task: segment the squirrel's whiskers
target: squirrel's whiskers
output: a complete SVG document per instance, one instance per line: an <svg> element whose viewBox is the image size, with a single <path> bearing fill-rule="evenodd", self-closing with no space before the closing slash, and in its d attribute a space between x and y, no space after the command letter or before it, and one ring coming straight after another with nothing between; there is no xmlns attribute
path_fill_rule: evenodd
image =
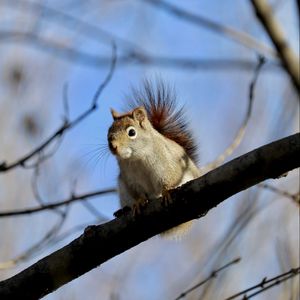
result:
<svg viewBox="0 0 300 300"><path fill-rule="evenodd" d="M91 149L87 152L82 155L81 158L84 158L85 162L84 163L84 167L86 167L92 164L93 164L93 170L98 166L99 162L102 164L102 168L104 173L106 168L108 157L109 159L110 153L109 148L107 142L104 143L90 144L86 146L91 147Z"/></svg>

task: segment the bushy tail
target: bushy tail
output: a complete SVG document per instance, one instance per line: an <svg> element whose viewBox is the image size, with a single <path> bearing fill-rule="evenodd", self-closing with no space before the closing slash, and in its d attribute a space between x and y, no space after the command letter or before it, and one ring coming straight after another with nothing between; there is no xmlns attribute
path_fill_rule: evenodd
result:
<svg viewBox="0 0 300 300"><path fill-rule="evenodd" d="M175 227L161 233L161 237L170 240L175 240L180 241L183 237L187 235L187 234L190 230L194 222L194 220L184 223L179 225Z"/></svg>
<svg viewBox="0 0 300 300"><path fill-rule="evenodd" d="M142 89L137 89L133 88L133 95L128 100L130 110L142 105L146 109L149 121L156 130L164 136L174 141L183 147L190 158L196 163L198 160L196 143L188 124L183 107L179 107L176 100L176 92L161 80L158 80L154 83L149 80L145 80Z"/></svg>

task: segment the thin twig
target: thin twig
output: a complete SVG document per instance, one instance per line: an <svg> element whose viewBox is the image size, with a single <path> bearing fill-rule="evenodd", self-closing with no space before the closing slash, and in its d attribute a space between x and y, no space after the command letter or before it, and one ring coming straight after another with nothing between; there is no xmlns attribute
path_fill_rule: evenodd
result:
<svg viewBox="0 0 300 300"><path fill-rule="evenodd" d="M27 161L26 164L24 164L21 166L25 169L32 169L36 168L40 164L47 160L54 155L59 148L63 141L63 135L59 136L57 136L57 138L53 140L52 144L54 144L52 149L49 149L51 144L51 142L48 147L47 152L45 151L47 147L39 152L33 157L29 160L34 160L32 159L35 158L37 159L34 161ZM1 164L0 166L0 173L1 171Z"/></svg>
<svg viewBox="0 0 300 300"><path fill-rule="evenodd" d="M258 187L269 190L277 194L285 197L290 199L296 204L299 206L300 204L300 193L298 192L294 194L292 194L286 191L281 190L273 186L266 183L260 183L258 186Z"/></svg>
<svg viewBox="0 0 300 300"><path fill-rule="evenodd" d="M0 212L0 218L3 217L17 216L26 215L52 209L56 208L60 206L64 206L73 203L77 201L82 201L89 198L96 197L98 196L116 192L116 188L110 188L108 189L92 192L79 195L73 195L69 198L65 200L60 201L32 208L17 210L10 211L4 212Z"/></svg>
<svg viewBox="0 0 300 300"><path fill-rule="evenodd" d="M155 6L160 9L162 9L169 13L190 23L199 26L206 28L215 32L231 39L251 49L255 49L258 53L270 56L276 59L277 55L276 52L271 48L264 44L258 41L253 37L244 32L239 31L231 27L218 23L207 18L182 9L170 3L163 0L142 0L145 2Z"/></svg>
<svg viewBox="0 0 300 300"><path fill-rule="evenodd" d="M40 172L40 165L38 162L36 166L34 169L31 180L31 189L35 198L40 205L43 206L45 201L43 201L42 197L39 191L38 184L38 179Z"/></svg>
<svg viewBox="0 0 300 300"><path fill-rule="evenodd" d="M258 294L263 292L268 289L276 285L278 285L287 280L299 274L300 274L300 267L298 267L287 272L274 277L269 279L265 278L263 278L261 282L253 286L242 291L227 298L224 300L231 300L240 296L245 296L242 298L246 300L253 297ZM259 289L258 290L247 296L247 293L257 289Z"/></svg>
<svg viewBox="0 0 300 300"><path fill-rule="evenodd" d="M43 153L39 153L38 157L38 161L36 163L31 181L31 185L33 194L35 197L35 198L42 208L45 204L45 201L41 195L39 191L38 182L38 176L39 178L41 164L45 158L46 157L41 154ZM52 211L64 218L65 212L60 210L60 208L54 207Z"/></svg>
<svg viewBox="0 0 300 300"><path fill-rule="evenodd" d="M242 201L245 201L241 205L236 211L230 222L229 226L227 228L220 239L215 243L209 255L200 268L200 270L206 268L209 264L215 267L220 264L220 262L224 260L224 257L228 257L228 254L231 253L238 241L241 237L245 231L254 221L257 217L259 213L263 213L263 212L268 206L267 202L260 205L258 203L257 190L254 190L245 194ZM207 299L209 292L213 287L213 283L218 286L218 282L210 281L202 290L198 295L198 299Z"/></svg>
<svg viewBox="0 0 300 300"><path fill-rule="evenodd" d="M50 246L54 247L53 246L67 238L77 232L81 232L87 227L91 225L89 224L97 224L101 223L106 222L110 219L104 216L99 219L100 218L98 218L88 223L84 223L76 225L62 233L58 234L50 241L48 243L47 247Z"/></svg>
<svg viewBox="0 0 300 300"><path fill-rule="evenodd" d="M52 247L63 240L67 238L71 235L77 232L82 230L91 224L97 224L108 221L108 218L99 214L95 220L88 223L83 223L75 226L64 232L60 234L59 233L63 225L65 220L59 222L45 234L43 238L37 242L28 249L21 254L14 258L4 262L0 262L0 270L8 269L14 267L21 262L25 262L30 259L39 252L51 246Z"/></svg>
<svg viewBox="0 0 300 300"><path fill-rule="evenodd" d="M105 216L98 211L92 204L87 201L81 201L80 203L95 217L99 220L101 220L105 219Z"/></svg>
<svg viewBox="0 0 300 300"><path fill-rule="evenodd" d="M103 46L103 41L109 44L115 43L117 47L132 51L133 48L138 53L144 51L138 45L102 29L98 26L88 22L69 14L64 11L59 10L49 6L44 3L35 1L13 0L0 0L0 2L4 2L6 6L15 9L16 5L23 4L22 7L25 11L35 15L37 11L44 10L43 18L49 22L53 22L57 26L58 24L72 31L76 30L78 34L78 28L80 29L80 33L86 38L92 39L95 42L100 42Z"/></svg>
<svg viewBox="0 0 300 300"><path fill-rule="evenodd" d="M230 156L233 152L240 144L243 138L249 121L252 113L253 102L254 98L254 91L259 74L265 62L264 58L260 56L258 59L258 63L254 72L254 76L251 82L249 87L248 106L246 114L241 126L238 131L232 143L226 148L224 152L220 155L212 162L202 167L202 171L205 173L219 166L224 162L226 158Z"/></svg>
<svg viewBox="0 0 300 300"><path fill-rule="evenodd" d="M68 91L69 87L68 83L65 83L63 87L63 98L64 114L64 120L67 121L69 120L70 114L69 110L68 95Z"/></svg>
<svg viewBox="0 0 300 300"><path fill-rule="evenodd" d="M99 86L95 93L91 103L90 107L71 122L64 122L62 126L58 129L49 137L42 143L36 148L29 153L9 164L5 161L0 164L0 172L5 172L10 170L16 167L26 167L26 162L33 157L37 155L48 146L51 142L64 135L67 131L71 129L77 125L86 118L97 109L97 103L101 94L103 90L110 81L114 71L116 63L116 47L113 43L112 48L112 57L110 69L103 82Z"/></svg>
<svg viewBox="0 0 300 300"><path fill-rule="evenodd" d="M235 259L221 267L220 268L215 270L211 272L210 276L209 276L205 279L192 287L189 289L180 294L175 300L178 300L185 297L186 296L194 290L198 288L210 280L217 277L218 273L223 270L229 267L234 264L239 263L241 259L240 257L239 257Z"/></svg>
<svg viewBox="0 0 300 300"><path fill-rule="evenodd" d="M126 51L126 54L121 54L118 58L118 67L123 67L131 64L136 65L157 66L167 68L174 68L181 69L210 71L227 70L252 71L255 67L255 62L248 59L224 58L225 59L216 58L179 57L159 56L140 51L138 52L134 49ZM110 57L83 52L76 48L61 44L32 32L9 30L6 31L2 29L0 32L0 41L7 43L21 43L54 56L63 60L93 68L97 68L109 65L112 62ZM266 71L273 71L280 70L281 66L277 62L273 61L268 63L264 69Z"/></svg>
<svg viewBox="0 0 300 300"><path fill-rule="evenodd" d="M64 212L60 214L60 218L58 222L49 230L44 234L44 236L32 245L25 251L14 258L4 262L0 262L0 270L6 269L14 267L18 264L27 260L34 256L42 247L54 238L62 227L65 222L67 218L68 212L68 207L67 207Z"/></svg>
<svg viewBox="0 0 300 300"><path fill-rule="evenodd" d="M266 0L251 0L253 7L258 18L264 27L272 41L275 47L284 67L290 78L299 96L300 90L300 76L299 65L300 67L299 59L292 49L289 45L285 35L282 31L281 27L275 18L271 7Z"/></svg>

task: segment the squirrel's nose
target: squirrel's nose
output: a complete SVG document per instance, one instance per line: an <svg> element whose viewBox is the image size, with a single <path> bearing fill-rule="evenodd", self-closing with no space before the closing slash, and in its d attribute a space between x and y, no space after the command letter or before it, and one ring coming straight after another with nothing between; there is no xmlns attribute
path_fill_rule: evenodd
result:
<svg viewBox="0 0 300 300"><path fill-rule="evenodd" d="M108 139L109 145L109 149L110 147L111 152L115 154L117 151L117 144L113 138L113 137L110 136Z"/></svg>

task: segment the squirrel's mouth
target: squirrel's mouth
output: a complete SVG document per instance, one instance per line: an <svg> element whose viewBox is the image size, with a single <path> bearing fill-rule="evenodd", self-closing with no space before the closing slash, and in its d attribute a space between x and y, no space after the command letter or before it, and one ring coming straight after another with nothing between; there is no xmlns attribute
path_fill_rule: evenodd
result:
<svg viewBox="0 0 300 300"><path fill-rule="evenodd" d="M117 156L123 159L127 159L131 157L132 153L132 149L128 147L123 148L110 141L109 142L109 148L112 154Z"/></svg>
<svg viewBox="0 0 300 300"><path fill-rule="evenodd" d="M118 156L122 158L123 159L127 159L131 157L132 155L132 149L130 148L126 148L124 149L120 149L120 151L118 151Z"/></svg>

